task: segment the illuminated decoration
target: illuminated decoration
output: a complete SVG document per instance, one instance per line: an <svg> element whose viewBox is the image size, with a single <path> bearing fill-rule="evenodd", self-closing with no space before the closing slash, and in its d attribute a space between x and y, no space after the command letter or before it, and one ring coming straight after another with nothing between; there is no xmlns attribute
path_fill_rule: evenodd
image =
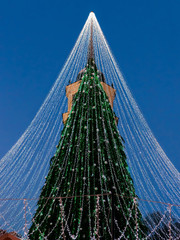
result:
<svg viewBox="0 0 180 240"><path fill-rule="evenodd" d="M66 121L64 118L65 125L55 155L51 160L51 164L45 185L41 193L37 211L33 219L33 224L28 235L30 239L41 239L43 235L50 239L57 239L61 236L65 236L73 239L89 239L98 235L106 239L111 238L113 233L116 238L120 235L118 228L124 229L129 215L129 209L132 209L131 216L129 223L124 234L126 238L133 239L136 233L136 226L139 230L139 240L143 235L141 231L143 228L141 214L133 202L136 197L132 179L130 175L126 161L126 156L123 149L122 139L118 131L115 121L116 117L112 109L112 104L114 96L115 90L104 82L100 83L100 77L102 74L97 68L93 51L92 32L93 23L92 21L88 58L87 63L78 82L72 84L66 88L69 98L68 107L69 113ZM113 229L114 233L108 231L109 227L116 218L116 224ZM114 217L108 217L110 208L114 213ZM59 204L59 199L46 199L50 197L61 197L61 201ZM111 196L112 190L114 192L113 201ZM109 99L105 91L109 92ZM130 198L122 198L127 195ZM105 198L103 194L108 194ZM77 94L76 90L79 84Z"/></svg>
<svg viewBox="0 0 180 240"><path fill-rule="evenodd" d="M178 210L179 198L179 173L167 157L149 128L133 97L120 71L94 14L91 12L78 38L53 87L30 125L18 141L0 161L0 182L1 188L0 211L0 220L1 228L8 231L15 231L20 234L26 239L36 233L43 239L48 239L56 227L55 222L60 227L62 235L58 239L76 239L83 232L84 216L86 205L90 206L87 213L89 226L86 225L87 231L95 239L101 238L103 234L110 239L114 228L114 234L122 239L134 232L134 238L142 238L144 231L141 226L141 214L145 220L148 227L147 239L159 234L159 229L165 224L170 231L164 231L166 240L179 235L179 230L177 225L179 214ZM160 218L160 223L149 214L156 211L166 214L164 218ZM79 85L71 97L68 92L79 80ZM47 235L45 230L41 231L45 221L49 222L49 231ZM123 225L119 224L118 212L122 212ZM56 220L52 220L52 212L57 214ZM88 198L85 193L95 193ZM73 210L77 209L74 214L79 217L72 217ZM44 208L36 208L37 203ZM50 168L48 162L52 158ZM53 185L51 179L56 179ZM57 211L51 207L57 206ZM114 218L113 225L110 221ZM89 38L93 46L89 44ZM126 180L121 184L120 180ZM40 198L45 195L48 198ZM75 208L75 200L77 204L77 208ZM105 226L101 226L103 220Z"/></svg>

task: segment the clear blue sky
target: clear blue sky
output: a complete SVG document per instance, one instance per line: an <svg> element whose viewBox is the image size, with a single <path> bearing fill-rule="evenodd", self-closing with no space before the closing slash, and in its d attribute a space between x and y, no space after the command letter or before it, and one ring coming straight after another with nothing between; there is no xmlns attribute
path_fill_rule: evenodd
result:
<svg viewBox="0 0 180 240"><path fill-rule="evenodd" d="M180 169L180 96L180 0L174 0L137 0L97 1L51 0L8 0L0 2L0 159L18 139L30 123L48 93L73 46L87 18L90 11L94 11L111 48L128 84L150 127L164 150L175 166Z"/></svg>

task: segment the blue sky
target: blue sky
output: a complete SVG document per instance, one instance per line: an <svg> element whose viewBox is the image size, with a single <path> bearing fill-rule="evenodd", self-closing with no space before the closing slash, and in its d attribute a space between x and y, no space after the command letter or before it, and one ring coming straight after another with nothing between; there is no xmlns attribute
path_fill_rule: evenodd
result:
<svg viewBox="0 0 180 240"><path fill-rule="evenodd" d="M88 1L28 0L7 0L0 2L0 158L11 148L28 126L43 102L68 56L87 18L90 11L94 11L114 55L127 82L151 129L162 147L175 166L180 170L180 163L179 159L180 153L180 59L180 0L153 0L149 1L143 0L129 0L105 1L97 0Z"/></svg>

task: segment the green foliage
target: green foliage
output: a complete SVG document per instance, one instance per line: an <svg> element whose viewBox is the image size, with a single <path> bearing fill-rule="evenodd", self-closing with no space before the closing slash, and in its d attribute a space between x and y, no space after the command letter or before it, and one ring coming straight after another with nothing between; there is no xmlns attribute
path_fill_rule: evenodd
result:
<svg viewBox="0 0 180 240"><path fill-rule="evenodd" d="M46 235L48 240L63 239L63 230L67 240L70 239L69 235L69 231L66 225L67 222L72 235L78 234L77 239L90 239L91 233L97 231L97 196L83 197L85 195L110 194L99 198L100 209L99 214L99 235L106 239L111 239L111 237L107 225L111 226L111 211L112 207L111 200L111 191L115 193L114 207L115 218L121 231L125 229L131 208L132 210L132 216L126 229L124 236L131 240L135 239L136 228L138 225L140 240L144 234L140 231L143 227L141 214L137 206L137 211L136 213L133 198L136 197L132 179L129 172L123 147L122 140L117 128L115 120L115 115L112 109L107 96L100 82L100 74L93 59L90 59L83 74L81 84L77 93L73 99L73 105L67 121L62 132L61 137L54 156L51 160L49 172L38 202L38 207L33 220L29 233L29 238L34 240L41 239ZM115 235L117 238L120 234L115 224ZM53 197L62 197L62 205L60 206L60 200ZM137 216L137 225L136 224L136 214ZM66 197L78 196L71 198Z"/></svg>

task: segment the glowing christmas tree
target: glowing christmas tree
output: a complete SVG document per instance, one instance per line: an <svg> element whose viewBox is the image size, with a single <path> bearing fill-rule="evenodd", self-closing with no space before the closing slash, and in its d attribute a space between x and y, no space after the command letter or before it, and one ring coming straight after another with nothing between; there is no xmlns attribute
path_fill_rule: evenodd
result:
<svg viewBox="0 0 180 240"><path fill-rule="evenodd" d="M84 69L79 74L75 83L66 87L72 90L73 86L79 90L74 94L71 93L71 98L69 104L69 112L64 115L64 128L55 154L50 163L49 172L38 202L38 207L32 221L32 225L29 232L29 239L46 239L50 240L63 239L116 239L120 236L124 239L142 239L144 228L142 222L142 217L137 204L135 191L126 160L123 144L123 140L118 131L117 126L117 118L113 110L113 102L115 95L115 89L105 83L104 75L97 68L93 48L93 21L91 24L91 34L89 42L88 55L88 59Z"/></svg>

